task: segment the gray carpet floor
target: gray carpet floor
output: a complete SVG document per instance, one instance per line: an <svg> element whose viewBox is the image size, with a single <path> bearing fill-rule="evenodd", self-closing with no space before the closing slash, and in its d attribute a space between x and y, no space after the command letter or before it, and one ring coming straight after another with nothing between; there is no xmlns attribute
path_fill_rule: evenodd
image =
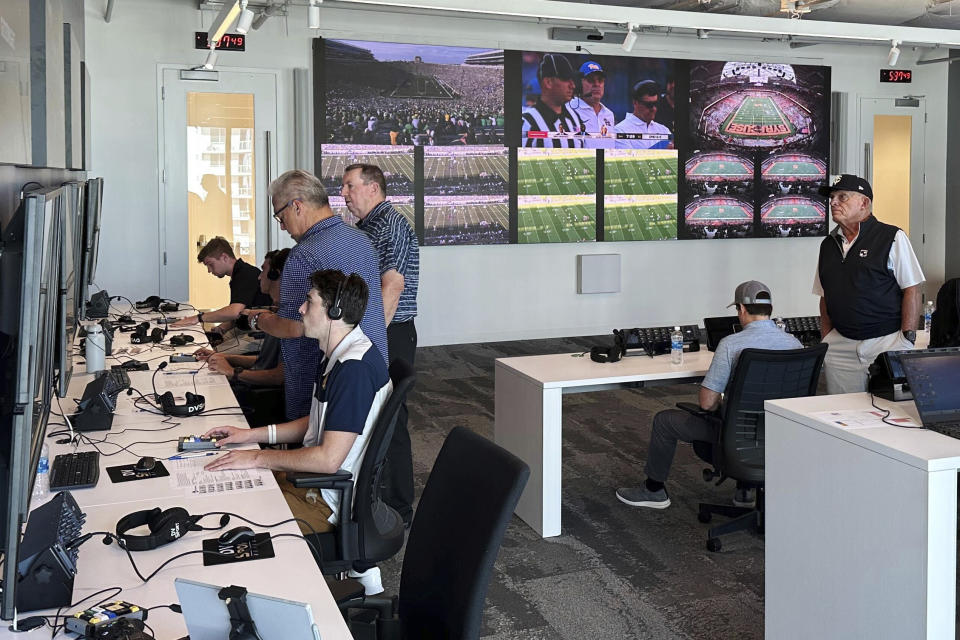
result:
<svg viewBox="0 0 960 640"><path fill-rule="evenodd" d="M703 481L700 473L705 466L686 444L679 448L667 487L673 505L662 511L630 507L616 500L615 488L641 483L652 415L681 401L695 401L696 385L669 385L637 390L608 391L564 396L562 535L544 540L516 516L508 527L488 591L481 636L490 640L543 639L750 639L763 637L763 540L746 532L725 537L721 553L707 552L705 545L707 526L696 521L699 501L729 503L735 490L731 481L719 487ZM501 357L582 351L610 340L607 336L594 338L556 339L419 348L417 354L417 384L408 401L418 496L448 431L462 425L492 439L494 418L494 360ZM386 591L396 594L403 553L381 566Z"/></svg>

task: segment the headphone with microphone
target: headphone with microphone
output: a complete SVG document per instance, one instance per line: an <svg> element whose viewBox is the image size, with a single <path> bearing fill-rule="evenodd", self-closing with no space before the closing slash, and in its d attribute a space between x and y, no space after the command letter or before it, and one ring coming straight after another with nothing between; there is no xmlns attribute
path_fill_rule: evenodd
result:
<svg viewBox="0 0 960 640"><path fill-rule="evenodd" d="M186 344L194 342L193 336L186 334L181 334L170 337L170 344L173 346L185 346Z"/></svg>
<svg viewBox="0 0 960 640"><path fill-rule="evenodd" d="M130 342L134 344L157 343L161 342L166 333L166 329L155 328L147 335L147 329L140 324L130 337Z"/></svg>
<svg viewBox="0 0 960 640"><path fill-rule="evenodd" d="M119 520L116 526L116 538L120 546L131 551L149 551L179 539L189 531L196 531L221 529L229 523L231 517L225 514L221 516L219 527L202 527L197 525L198 521L209 514L191 515L183 507L174 507L163 510L158 507L152 509L137 511L126 515ZM129 531L145 525L149 528L149 534L143 535L130 534Z"/></svg>
<svg viewBox="0 0 960 640"><path fill-rule="evenodd" d="M179 417L189 417L201 414L205 408L205 396L187 392L184 394L185 398L184 404L177 404L172 392L168 391L163 394L158 394L154 379L161 370L165 369L168 363L165 361L159 364L152 377L152 384L155 397L161 411L165 415Z"/></svg>

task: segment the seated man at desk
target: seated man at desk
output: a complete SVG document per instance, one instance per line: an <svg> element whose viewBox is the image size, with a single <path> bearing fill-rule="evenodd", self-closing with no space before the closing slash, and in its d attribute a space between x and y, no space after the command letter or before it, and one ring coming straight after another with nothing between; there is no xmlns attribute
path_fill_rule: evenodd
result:
<svg viewBox="0 0 960 640"><path fill-rule="evenodd" d="M235 395L251 426L263 426L277 420L277 416L283 417L284 411L282 387L284 378L284 368L280 356L280 340L267 334L262 340L259 355L225 354L206 348L197 349L193 354L199 360L206 360L210 369L228 376ZM280 279L290 249L269 251L265 256L258 279L261 293L269 296L274 306L279 305ZM274 387L277 393L264 393L268 387Z"/></svg>
<svg viewBox="0 0 960 640"><path fill-rule="evenodd" d="M757 281L746 281L736 288L734 300L742 330L724 338L719 342L709 369L699 388L699 406L706 411L716 411L720 408L722 396L742 351L747 348L782 350L802 348L802 344L793 336L778 328L770 318L772 311L772 298L768 287ZM658 412L654 418L646 466L647 479L640 487L618 488L615 495L623 503L634 506L662 509L671 506L665 485L678 443L698 441L716 442L719 430L714 423L684 410L672 409ZM750 501L745 491L737 491L735 504L746 504Z"/></svg>
<svg viewBox="0 0 960 640"><path fill-rule="evenodd" d="M325 355L316 372L301 372L315 378L310 414L295 420L258 429L246 429L229 426L214 427L204 435L219 437L217 445L240 443L302 443L302 448L290 450L232 450L218 456L205 467L209 470L254 468L259 467L281 472L294 471L332 473L340 469L355 472L359 469L370 433L384 404L392 391L392 384L382 354L358 326L366 308L369 290L364 280L354 273L347 277L339 270L322 270L312 273L310 291L300 310L306 336L319 341L320 351ZM308 490L293 487L281 473L277 479L294 515L309 522L317 532L331 530L338 520L339 492L323 489L320 499L308 501ZM372 593L363 576L355 576L351 573ZM369 567L354 567L357 571L376 570Z"/></svg>
<svg viewBox="0 0 960 640"><path fill-rule="evenodd" d="M223 334L233 326L233 322L245 308L264 306L270 305L270 297L261 292L258 282L260 270L236 257L230 242L223 237L217 236L209 241L198 253L197 260L206 267L209 273L219 278L230 275L230 300L229 304L216 310L184 317L171 325L175 329L196 323L215 322L221 323L212 332Z"/></svg>

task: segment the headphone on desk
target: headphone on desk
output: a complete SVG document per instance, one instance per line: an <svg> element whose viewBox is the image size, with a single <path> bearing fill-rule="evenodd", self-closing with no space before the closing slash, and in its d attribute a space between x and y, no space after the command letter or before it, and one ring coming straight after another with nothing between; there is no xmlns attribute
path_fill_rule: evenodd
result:
<svg viewBox="0 0 960 640"><path fill-rule="evenodd" d="M185 346L186 344L194 342L193 336L186 334L181 334L170 337L170 344L173 346Z"/></svg>
<svg viewBox="0 0 960 640"><path fill-rule="evenodd" d="M600 363L611 363L621 361L623 351L619 345L615 345L611 347L595 346L591 348L590 357L592 361Z"/></svg>
<svg viewBox="0 0 960 640"><path fill-rule="evenodd" d="M168 391L159 396L158 400L161 410L165 415L179 417L190 417L202 413L205 407L205 396L188 392L185 393L185 403L178 406L172 392Z"/></svg>
<svg viewBox="0 0 960 640"><path fill-rule="evenodd" d="M230 515L222 515L219 527L202 527L197 525L198 521L209 514L191 515L183 507L174 507L163 510L158 507L152 509L133 512L120 519L116 526L116 538L120 546L131 551L149 551L177 540L189 531L216 530L226 526L230 519ZM126 532L145 525L148 527L150 533L146 535L137 535Z"/></svg>

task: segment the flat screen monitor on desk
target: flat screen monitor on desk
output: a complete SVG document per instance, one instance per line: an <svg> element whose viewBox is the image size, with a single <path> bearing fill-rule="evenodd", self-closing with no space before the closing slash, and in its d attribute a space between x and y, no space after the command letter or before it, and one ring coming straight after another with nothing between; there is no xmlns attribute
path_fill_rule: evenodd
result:
<svg viewBox="0 0 960 640"><path fill-rule="evenodd" d="M717 346L722 339L726 337L742 330L738 316L721 317L704 318L704 325L707 336L707 347L710 352L714 352Z"/></svg>
<svg viewBox="0 0 960 640"><path fill-rule="evenodd" d="M944 425L956 425L960 430L960 354L951 353L902 354L901 362L911 389L918 412L924 426L934 429Z"/></svg>
<svg viewBox="0 0 960 640"><path fill-rule="evenodd" d="M66 396L73 367L73 351L78 318L78 280L80 276L80 230L84 182L68 182L63 185L63 195L61 199L61 211L59 227L61 237L58 266L59 270L59 290L57 298L57 320L55 348L58 377L57 393L61 398Z"/></svg>
<svg viewBox="0 0 960 640"><path fill-rule="evenodd" d="M89 286L94 283L97 265L102 204L103 184L103 178L92 178L86 182L83 194L83 202L81 223L78 232L80 236L80 250L79 301L81 312L81 318L85 318L85 305L89 298Z"/></svg>
<svg viewBox="0 0 960 640"><path fill-rule="evenodd" d="M3 247L0 256L0 336L4 347L0 353L0 551L4 553L3 573L4 587L0 601L0 617L10 620L14 611L17 562L9 560L17 557L21 527L25 520L52 397L53 379L52 353L57 282L59 261L58 240L59 207L62 189L43 189L27 195L3 232Z"/></svg>

